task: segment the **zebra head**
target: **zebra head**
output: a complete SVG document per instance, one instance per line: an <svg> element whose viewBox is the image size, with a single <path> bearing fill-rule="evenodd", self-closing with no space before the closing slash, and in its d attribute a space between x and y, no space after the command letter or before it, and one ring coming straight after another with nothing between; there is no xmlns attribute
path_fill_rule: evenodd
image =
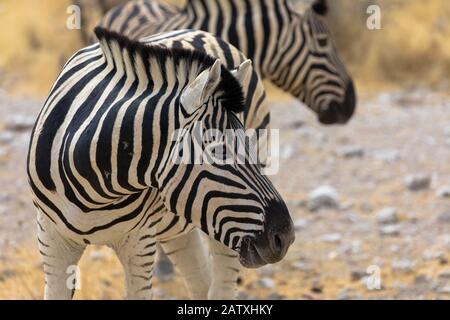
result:
<svg viewBox="0 0 450 320"><path fill-rule="evenodd" d="M353 82L345 67L339 58L330 33L322 18L327 12L327 5L326 0L316 0L304 13L300 14L296 12L288 5L289 10L288 21L286 28L280 37L278 52L281 53L277 64L279 68L273 81L278 85L298 98L316 113L320 122L324 124L346 123L354 113L356 102L355 91Z"/></svg>
<svg viewBox="0 0 450 320"><path fill-rule="evenodd" d="M255 162L251 148L245 144L244 128L236 113L243 111L244 97L240 83L250 75L252 68L248 59L233 73L221 65L220 61L210 58L209 67L187 82L179 98L176 120L180 128L174 136L169 149L170 159L158 180L164 203L169 210L181 216L198 227L210 236L239 253L241 263L247 267L256 267L281 260L294 240L293 224L286 205L267 177L262 174L260 166ZM214 144L214 155L208 152Z"/></svg>

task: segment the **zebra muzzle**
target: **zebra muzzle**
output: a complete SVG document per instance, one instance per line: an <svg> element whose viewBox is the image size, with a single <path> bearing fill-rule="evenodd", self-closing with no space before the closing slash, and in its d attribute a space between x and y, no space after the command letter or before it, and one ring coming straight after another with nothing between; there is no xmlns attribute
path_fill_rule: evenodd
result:
<svg viewBox="0 0 450 320"><path fill-rule="evenodd" d="M290 246L295 241L295 234L293 224L286 206L283 201L277 202L273 201L266 210L265 229L254 237L244 237L242 241L240 253L240 261L243 266L249 268L256 268L264 265L278 262L284 258Z"/></svg>

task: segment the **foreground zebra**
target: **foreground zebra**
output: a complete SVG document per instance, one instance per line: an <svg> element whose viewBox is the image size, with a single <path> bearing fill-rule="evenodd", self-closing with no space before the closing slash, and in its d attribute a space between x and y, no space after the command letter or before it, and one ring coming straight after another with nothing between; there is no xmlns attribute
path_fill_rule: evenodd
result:
<svg viewBox="0 0 450 320"><path fill-rule="evenodd" d="M175 152L187 153L191 150L179 149L171 139L177 129L185 129L184 135L194 136L195 124L201 123L204 129L244 129L235 113L243 112L245 96L240 83L246 84L251 72L248 61L232 72L217 60L203 52L176 47L180 40L172 41L173 47L164 48L160 45L146 45L97 27L96 32L101 44L82 49L67 62L52 89L38 118L31 138L28 159L28 175L38 214L38 237L45 275L45 298L50 299L72 298L73 292L66 282L68 266L76 265L88 244L106 244L114 249L125 269L127 298L151 298L153 264L156 241L182 236L188 241L201 243L191 230L196 226L208 235L238 253L240 262L247 267L255 267L281 260L294 238L292 223L285 204L270 182L261 172L257 164L196 165L192 162L177 164L171 158ZM202 39L201 32L185 31L169 34L167 38L185 36L188 41ZM160 223L168 220L182 229L161 227Z"/></svg>
<svg viewBox="0 0 450 320"><path fill-rule="evenodd" d="M261 77L269 80L277 86L300 100L316 113L320 122L325 124L346 123L354 113L356 101L353 83L344 66L340 61L326 25L321 21L321 15L325 15L327 11L326 0L316 0L308 10L301 14L294 11L289 0L189 0L183 9L165 19L149 19L146 4L153 7L160 5L161 1L147 0L137 0L114 8L107 13L100 23L103 27L119 32L135 39L159 32L180 29L203 30L215 34L236 47L252 60L254 66Z"/></svg>

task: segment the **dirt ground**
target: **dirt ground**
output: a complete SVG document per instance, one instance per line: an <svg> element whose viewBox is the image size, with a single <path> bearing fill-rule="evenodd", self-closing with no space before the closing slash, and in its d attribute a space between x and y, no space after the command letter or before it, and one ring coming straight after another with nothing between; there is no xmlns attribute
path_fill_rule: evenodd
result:
<svg viewBox="0 0 450 320"><path fill-rule="evenodd" d="M239 297L243 299L426 299L450 299L450 147L450 97L428 91L422 88L360 96L357 113L348 125L327 127L319 125L312 114L296 101L273 98L272 128L280 128L281 156L279 174L272 178L287 202L297 230L296 241L283 262L256 270L243 270L239 287ZM43 291L43 276L35 243L35 212L30 200L25 170L26 154L32 123L42 105L42 101L26 98L11 98L4 90L0 93L0 299L41 299ZM120 265L109 249L94 247L86 252L82 260L82 290L75 294L77 299L120 299L123 295L123 277ZM187 298L180 276L175 275L167 279L157 280L155 294L158 299ZM311 210L311 190L333 189L331 207Z"/></svg>

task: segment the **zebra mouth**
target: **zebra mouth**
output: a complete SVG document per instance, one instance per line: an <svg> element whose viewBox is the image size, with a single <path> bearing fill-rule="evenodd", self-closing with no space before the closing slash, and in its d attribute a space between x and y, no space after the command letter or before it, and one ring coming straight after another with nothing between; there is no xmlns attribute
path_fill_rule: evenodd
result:
<svg viewBox="0 0 450 320"><path fill-rule="evenodd" d="M249 237L245 237L242 241L239 258L241 265L247 268L257 268L265 265L268 263L262 258L257 249L254 243L254 239Z"/></svg>

